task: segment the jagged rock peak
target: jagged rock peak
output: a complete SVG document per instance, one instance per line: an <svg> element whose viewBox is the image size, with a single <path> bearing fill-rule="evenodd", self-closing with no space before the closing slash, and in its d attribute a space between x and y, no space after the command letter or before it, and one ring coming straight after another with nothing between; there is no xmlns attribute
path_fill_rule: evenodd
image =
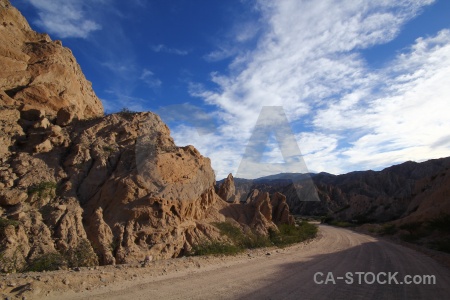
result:
<svg viewBox="0 0 450 300"><path fill-rule="evenodd" d="M0 7L4 8L8 8L10 6L10 2L7 0L0 0Z"/></svg>
<svg viewBox="0 0 450 300"><path fill-rule="evenodd" d="M235 195L235 188L234 179L231 173L227 176L227 177L225 181L221 184L218 191L218 195L224 200L228 202L233 203L237 201L238 204L239 200Z"/></svg>
<svg viewBox="0 0 450 300"><path fill-rule="evenodd" d="M63 47L61 41L52 41L48 35L33 31L26 20L17 9L12 6L7 0L0 0L0 48L0 64L2 68L0 72L0 106L26 111L33 109L43 110L45 115L54 117L61 108L71 107L74 118L82 119L100 116L104 113L102 104L93 91L91 83L87 81L70 49Z"/></svg>
<svg viewBox="0 0 450 300"><path fill-rule="evenodd" d="M161 259L180 256L192 250L193 246L207 240L226 241L214 223L225 222L227 215L241 227L266 235L271 227L274 231L280 217L286 219L285 202L272 200L264 192L249 204L226 203L214 192L215 176L209 159L202 156L193 146L177 147L170 135L170 129L154 113L135 113L125 112L104 116L102 106L69 49L63 47L59 41L52 41L48 35L34 32L20 12L4 0L0 0L0 63L2 67L0 74L0 211L0 258L15 264L0 264L0 271L9 272L19 271L28 263L49 253L65 254L81 249L88 255L86 265L135 262L149 256ZM235 194L234 178L229 174L221 195L229 201L240 196Z"/></svg>

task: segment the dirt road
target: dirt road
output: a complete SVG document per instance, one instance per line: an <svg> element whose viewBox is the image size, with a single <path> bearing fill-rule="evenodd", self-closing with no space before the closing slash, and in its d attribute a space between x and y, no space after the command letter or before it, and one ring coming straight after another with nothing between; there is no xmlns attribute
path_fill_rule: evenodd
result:
<svg viewBox="0 0 450 300"><path fill-rule="evenodd" d="M343 229L320 225L320 238L308 244L296 246L266 255L232 258L219 266L211 266L196 270L184 270L183 272L154 277L142 278L115 286L80 294L66 294L64 298L69 299L191 299L401 299L450 299L450 270L442 266L427 256L396 244ZM432 280L432 277L424 277L421 275L434 275L436 284L405 284L405 275L412 275L406 281ZM314 277L323 284L315 283ZM350 285L350 274L354 283ZM355 272L367 272L360 275ZM337 279L341 276L345 279Z"/></svg>

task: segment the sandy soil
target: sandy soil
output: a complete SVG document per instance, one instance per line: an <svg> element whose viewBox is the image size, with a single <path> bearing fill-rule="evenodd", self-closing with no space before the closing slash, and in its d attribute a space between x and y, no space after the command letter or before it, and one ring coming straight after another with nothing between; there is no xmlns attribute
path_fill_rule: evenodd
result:
<svg viewBox="0 0 450 300"><path fill-rule="evenodd" d="M423 254L393 243L344 229L320 225L319 237L310 242L283 249L257 249L232 257L192 257L150 262L150 266L142 267L138 264L125 266L109 266L92 269L83 268L79 271L61 271L42 273L12 274L0 277L1 290L0 295L28 299L215 299L446 299L450 293L450 270ZM358 284L358 272L398 272L396 279L402 282L404 275L436 275L436 285L376 284ZM318 279L325 280L328 272L333 272L336 284L316 284L313 279L316 272L324 273ZM348 284L336 277L345 276L345 272L353 272L354 284Z"/></svg>

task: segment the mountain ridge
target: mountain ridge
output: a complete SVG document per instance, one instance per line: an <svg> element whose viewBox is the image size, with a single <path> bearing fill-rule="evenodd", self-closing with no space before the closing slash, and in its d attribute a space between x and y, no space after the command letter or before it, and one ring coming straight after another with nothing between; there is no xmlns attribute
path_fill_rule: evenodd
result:
<svg viewBox="0 0 450 300"><path fill-rule="evenodd" d="M416 207L420 206L414 199L425 190L433 177L445 175L450 167L450 157L428 160L420 163L409 161L391 166L379 171L369 170L365 171L355 171L344 174L336 175L323 172L314 174L283 173L251 180L234 178L236 193L240 195L241 202L246 200L247 194L253 189L271 192L278 191L286 195L291 211L296 214L309 215L329 215L347 221L358 220L362 222L369 221L383 222L405 217ZM298 197L302 197L302 176L306 177L310 176L319 195L320 202L306 202ZM437 205L446 204L450 199L444 198L437 200ZM442 213L450 213L446 208ZM216 187L224 182L218 181ZM438 185L432 188L439 189ZM438 216L434 214L430 218ZM443 182L440 187L445 186Z"/></svg>

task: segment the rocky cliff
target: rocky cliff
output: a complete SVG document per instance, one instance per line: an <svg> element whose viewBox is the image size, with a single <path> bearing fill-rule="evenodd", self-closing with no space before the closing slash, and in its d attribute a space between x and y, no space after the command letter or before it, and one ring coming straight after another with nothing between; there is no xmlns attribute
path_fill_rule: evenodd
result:
<svg viewBox="0 0 450 300"><path fill-rule="evenodd" d="M75 116L81 119L103 115L103 106L93 91L91 83L86 80L70 49L63 47L61 41L52 41L48 35L37 33L31 29L25 18L6 0L0 0L0 35L2 43L0 45L0 63L2 67L0 71L0 97L3 106L12 107L25 111L32 109L41 109L45 111L45 115L52 118L56 117L57 112L62 108L71 108Z"/></svg>
<svg viewBox="0 0 450 300"><path fill-rule="evenodd" d="M217 189L217 193L219 197L220 197L225 201L232 203L239 203L240 196L239 198L239 196L235 194L235 188L234 179L231 173L227 176L227 177Z"/></svg>
<svg viewBox="0 0 450 300"><path fill-rule="evenodd" d="M334 175L326 173L310 174L321 201L304 201L309 193L303 184L302 174L283 174L255 180L234 179L235 189L235 194L247 195L251 190L256 189L271 193L280 192L287 196L287 202L293 213L305 215L326 215L339 220L352 221L356 223L373 222L384 222L399 219L423 221L434 218L442 214L450 214L450 199L448 189L450 185L449 177L450 158L441 158L420 163L408 162L390 167L380 171L367 171L353 172L341 175ZM243 196L240 201L245 201Z"/></svg>
<svg viewBox="0 0 450 300"><path fill-rule="evenodd" d="M221 211L224 215L238 221L242 225L250 228L263 235L267 234L269 229L271 228L276 230L276 225L284 224L295 225L294 217L290 213L289 206L286 200L286 196L278 192L271 194L265 191L260 191L257 189L252 189L250 192L246 191L244 192L242 188L237 192L235 187L234 178L231 173L224 180L216 186L217 194L223 200L230 204L224 207ZM241 197L242 192L245 198Z"/></svg>
<svg viewBox="0 0 450 300"><path fill-rule="evenodd" d="M29 263L51 253L53 259L63 254L72 266L79 264L81 259L88 259L90 264L113 264L141 260L145 257L161 259L183 255L194 245L207 240L221 241L226 239L213 224L228 219L242 227L263 234L280 222L293 222L284 199L280 194L270 201L267 195L229 214L229 205L214 192L215 179L210 160L199 153L193 146L176 147L167 126L153 113L134 113L124 112L103 117L102 106L69 49L62 47L61 42L51 41L47 34L34 33L20 13L5 0L0 0L0 38L3 42L0 46L0 61L3 67L0 73L0 248L0 271L20 270ZM248 219L246 213L256 217Z"/></svg>

